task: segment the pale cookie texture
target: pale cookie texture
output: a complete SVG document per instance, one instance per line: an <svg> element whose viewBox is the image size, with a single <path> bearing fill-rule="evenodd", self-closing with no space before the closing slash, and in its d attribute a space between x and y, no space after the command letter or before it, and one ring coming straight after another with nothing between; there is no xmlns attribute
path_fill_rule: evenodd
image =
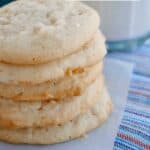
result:
<svg viewBox="0 0 150 150"><path fill-rule="evenodd" d="M104 42L105 40L102 34L98 32L97 32L93 40L87 45L83 47L82 46L82 50L74 54L65 57L56 61L47 64L35 65L12 65L8 64L0 63L0 82L2 83L15 84L27 84L29 85L34 84L38 84L43 82L59 80L67 76L68 71L73 74L77 70L84 70L85 67L91 66L96 63L97 63L102 60L106 53L106 50Z"/></svg>
<svg viewBox="0 0 150 150"><path fill-rule="evenodd" d="M82 72L83 71L82 69L76 70L75 74L73 75L70 74L70 72L68 72L68 77L65 78L57 82L47 82L35 85L16 85L6 84L0 83L0 96L14 100L23 101L43 101L52 100L54 99L58 101L65 98L75 96L80 96L92 82L94 82L99 74L102 73L102 65L99 63L84 70L86 71Z"/></svg>
<svg viewBox="0 0 150 150"><path fill-rule="evenodd" d="M50 126L46 128L32 128L18 129L14 129L0 128L0 139L11 143L17 143L36 144L51 144L58 143L66 141L80 137L84 135L88 132L102 124L108 117L110 113L112 110L112 103L109 95L105 89L103 96L92 109L88 112L84 114L82 114L71 121L68 122L63 125L55 126Z"/></svg>
<svg viewBox="0 0 150 150"><path fill-rule="evenodd" d="M59 102L52 101L40 102L42 101L36 102L15 102L11 100L5 99L0 98L0 126L4 126L10 128L15 128L34 127L44 127L50 125L56 125L61 124L70 120L71 120L80 114L85 112L89 110L98 100L103 98L103 94L104 94L102 90L104 86L104 79L100 75L95 82L89 86L85 92L80 96L69 98L64 99Z"/></svg>
<svg viewBox="0 0 150 150"><path fill-rule="evenodd" d="M80 2L69 2L62 0L19 0L4 7L0 8L0 61L13 64L35 64L46 63L58 59L75 52L79 50L81 46L90 41L94 34L97 30L99 26L99 17L97 13L91 8Z"/></svg>

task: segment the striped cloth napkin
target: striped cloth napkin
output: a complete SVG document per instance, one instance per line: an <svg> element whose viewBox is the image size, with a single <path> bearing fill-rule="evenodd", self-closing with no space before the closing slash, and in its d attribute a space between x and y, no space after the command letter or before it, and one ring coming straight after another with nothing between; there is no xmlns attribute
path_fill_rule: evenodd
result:
<svg viewBox="0 0 150 150"><path fill-rule="evenodd" d="M135 63L134 70L128 93L128 97L126 106L124 112L124 114L117 133L114 143L114 150L150 150L150 43L145 44L145 45L134 52L128 53L115 53L109 54L109 57Z"/></svg>

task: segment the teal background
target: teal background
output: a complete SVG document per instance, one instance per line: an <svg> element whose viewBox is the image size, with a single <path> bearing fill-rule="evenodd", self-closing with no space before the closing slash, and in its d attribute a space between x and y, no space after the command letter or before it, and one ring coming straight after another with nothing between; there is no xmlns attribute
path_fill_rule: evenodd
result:
<svg viewBox="0 0 150 150"><path fill-rule="evenodd" d="M0 0L0 7L12 1L15 1L13 0Z"/></svg>
<svg viewBox="0 0 150 150"><path fill-rule="evenodd" d="M127 52L135 50L139 47L140 47L148 40L150 40L150 32L148 33L136 38L123 40L117 41L106 41L106 45L107 45L108 52L118 51L122 52L120 51L127 51Z"/></svg>

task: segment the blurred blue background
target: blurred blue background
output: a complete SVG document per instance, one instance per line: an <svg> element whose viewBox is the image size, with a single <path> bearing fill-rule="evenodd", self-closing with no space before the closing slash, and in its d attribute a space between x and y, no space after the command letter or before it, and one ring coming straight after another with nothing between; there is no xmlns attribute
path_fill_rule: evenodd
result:
<svg viewBox="0 0 150 150"><path fill-rule="evenodd" d="M14 0L0 0L0 6L2 6Z"/></svg>

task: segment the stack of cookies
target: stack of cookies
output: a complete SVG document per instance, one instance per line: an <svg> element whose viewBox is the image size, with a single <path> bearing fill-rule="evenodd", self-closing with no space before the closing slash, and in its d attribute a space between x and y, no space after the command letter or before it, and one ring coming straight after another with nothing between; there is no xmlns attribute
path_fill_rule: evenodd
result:
<svg viewBox="0 0 150 150"><path fill-rule="evenodd" d="M16 143L39 144L49 144L61 142L73 139L81 136L102 124L108 117L111 111L112 105L111 100L106 88L102 71L103 67L103 59L106 53L105 43L105 39L99 29L100 20L98 15L94 10L79 2L67 2L60 0L18 0L0 9L0 139L7 142Z"/></svg>

